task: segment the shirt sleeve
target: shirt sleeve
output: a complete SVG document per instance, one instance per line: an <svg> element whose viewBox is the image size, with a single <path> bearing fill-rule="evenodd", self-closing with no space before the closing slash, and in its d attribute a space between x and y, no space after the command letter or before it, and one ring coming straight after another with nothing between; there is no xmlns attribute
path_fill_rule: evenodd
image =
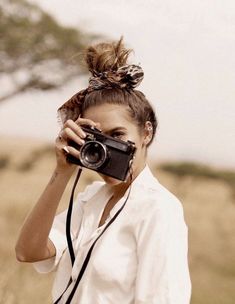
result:
<svg viewBox="0 0 235 304"><path fill-rule="evenodd" d="M35 269L40 273L47 273L55 270L63 255L63 254L67 248L66 230L66 226L67 208L65 211L57 215L54 220L49 236L49 238L53 243L55 247L56 251L56 255L53 257L42 261L34 262L33 264ZM102 182L95 182L87 186L84 192L78 194L78 196L74 203L72 214L71 225L71 236L73 241L76 239L81 225L83 214L83 209L82 205L92 197L99 190L102 185Z"/></svg>
<svg viewBox="0 0 235 304"><path fill-rule="evenodd" d="M168 202L163 202L163 204L156 204L152 213L144 216L140 222L136 231L137 245L138 267L136 282L135 299L135 304L189 304L191 293L191 285L188 266L188 230L184 220L182 206L179 201L173 201L172 204Z"/></svg>

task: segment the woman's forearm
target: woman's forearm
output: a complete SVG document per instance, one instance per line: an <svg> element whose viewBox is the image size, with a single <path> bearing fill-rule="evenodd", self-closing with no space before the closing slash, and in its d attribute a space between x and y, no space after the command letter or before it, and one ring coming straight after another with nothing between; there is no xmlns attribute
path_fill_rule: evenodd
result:
<svg viewBox="0 0 235 304"><path fill-rule="evenodd" d="M26 219L21 230L16 246L16 256L19 261L31 262L46 259L51 257L55 255L55 248L51 241L48 238L56 212L58 206L64 191L73 171L69 170L65 172L58 171L56 167L50 180L42 194L34 207Z"/></svg>
<svg viewBox="0 0 235 304"><path fill-rule="evenodd" d="M66 186L70 178L76 167L76 165L72 164L67 161L67 152L78 159L80 155L78 150L68 145L69 140L75 141L78 145L82 145L84 143L84 139L86 135L83 131L80 125L87 124L92 126L96 126L96 123L88 119L84 119L79 117L77 121L70 120L66 121L55 142L56 164L56 168L53 173L52 177L38 201L26 219L19 236L16 246L16 256L19 261L24 261L31 262L49 258L55 255L55 248L53 244L48 238L58 206Z"/></svg>

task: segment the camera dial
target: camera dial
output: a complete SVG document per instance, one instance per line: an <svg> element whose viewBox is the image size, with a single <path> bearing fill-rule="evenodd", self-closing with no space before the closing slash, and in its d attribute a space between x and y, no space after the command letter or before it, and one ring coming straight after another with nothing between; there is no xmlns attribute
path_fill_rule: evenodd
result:
<svg viewBox="0 0 235 304"><path fill-rule="evenodd" d="M105 162L107 158L107 150L105 146L101 143L97 141L88 141L81 147L80 152L80 160L83 166L90 169L96 170L102 166Z"/></svg>

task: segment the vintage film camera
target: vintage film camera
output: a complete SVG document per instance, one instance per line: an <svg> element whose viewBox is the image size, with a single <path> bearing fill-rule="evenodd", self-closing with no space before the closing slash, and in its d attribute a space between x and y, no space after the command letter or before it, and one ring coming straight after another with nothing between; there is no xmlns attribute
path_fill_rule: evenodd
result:
<svg viewBox="0 0 235 304"><path fill-rule="evenodd" d="M85 139L85 143L81 146L77 144L73 141L69 141L68 144L73 147L80 151L80 159L77 158L69 154L67 156L67 161L98 172L103 174L120 180L125 181L129 169L136 150L134 142L128 141L126 142L101 133L101 131L93 127L86 127L81 127L87 135Z"/></svg>

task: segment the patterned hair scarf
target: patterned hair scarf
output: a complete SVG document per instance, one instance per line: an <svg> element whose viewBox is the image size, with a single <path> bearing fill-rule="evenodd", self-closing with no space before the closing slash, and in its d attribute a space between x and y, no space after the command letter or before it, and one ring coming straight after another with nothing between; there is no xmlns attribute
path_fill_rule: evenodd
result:
<svg viewBox="0 0 235 304"><path fill-rule="evenodd" d="M89 80L89 84L88 88L80 91L74 95L67 101L58 109L58 113L59 121L63 124L69 119L76 120L81 113L81 108L85 98L86 94L96 90L103 89L121 88L122 89L133 89L139 85L143 79L144 75L143 71L141 67L136 65L125 65L114 71L111 70L100 73L92 71L92 75Z"/></svg>

